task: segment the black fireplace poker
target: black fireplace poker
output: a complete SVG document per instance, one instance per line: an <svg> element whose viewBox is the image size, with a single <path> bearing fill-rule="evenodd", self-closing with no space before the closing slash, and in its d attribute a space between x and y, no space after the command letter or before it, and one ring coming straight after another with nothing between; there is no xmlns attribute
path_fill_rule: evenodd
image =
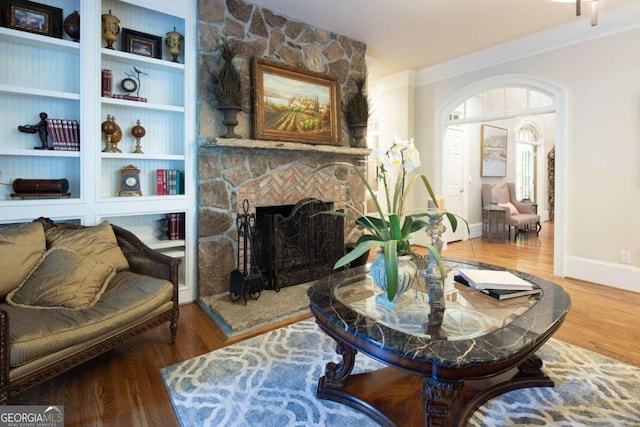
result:
<svg viewBox="0 0 640 427"><path fill-rule="evenodd" d="M237 302L242 296L246 306L248 297L255 300L259 298L263 285L263 278L254 260L253 247L254 246L253 237L255 233L255 213L249 213L249 201L245 199L242 206L243 212L239 212L236 217L237 235L237 268L230 273L230 298L232 302ZM242 253L242 270L240 272L241 258ZM248 261L251 256L251 262Z"/></svg>

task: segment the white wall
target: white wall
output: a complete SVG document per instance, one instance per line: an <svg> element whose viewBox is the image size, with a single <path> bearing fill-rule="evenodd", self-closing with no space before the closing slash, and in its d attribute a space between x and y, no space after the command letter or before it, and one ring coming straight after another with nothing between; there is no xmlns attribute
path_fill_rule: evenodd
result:
<svg viewBox="0 0 640 427"><path fill-rule="evenodd" d="M414 85L415 73L405 71L384 82L376 82L368 87L372 100L372 114L377 122L378 138L378 148L382 150L388 150L396 137L405 140L413 137L415 130L415 115L416 111L414 107L415 97L415 89ZM385 196L379 195L378 200L384 210L386 210ZM407 204L408 209L412 208L413 204L410 200ZM382 191L382 186L378 189Z"/></svg>
<svg viewBox="0 0 640 427"><path fill-rule="evenodd" d="M640 204L640 56L629 53L640 44L640 29L633 29L628 31L489 67L484 69L429 83L416 87L416 139L421 145L421 152L431 152L429 169L437 171L441 151L436 136L435 120L438 109L460 90L480 80L505 74L527 75L548 81L564 89L566 94L566 122L557 126L564 128L565 142L565 164L556 164L556 169L564 168L565 188L557 190L564 193L564 206L556 206L556 211L563 209L566 243L563 259L565 275L599 283L640 291L640 221L638 217ZM631 251L631 266L619 263L620 250ZM440 185L438 175L432 178Z"/></svg>

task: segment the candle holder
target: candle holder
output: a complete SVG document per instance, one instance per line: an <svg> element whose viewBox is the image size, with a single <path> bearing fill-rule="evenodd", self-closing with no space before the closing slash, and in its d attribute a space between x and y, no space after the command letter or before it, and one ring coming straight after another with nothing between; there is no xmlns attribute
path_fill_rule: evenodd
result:
<svg viewBox="0 0 640 427"><path fill-rule="evenodd" d="M138 119L135 126L133 126L131 130L131 134L135 137L136 141L135 149L134 149L133 153L142 154L144 154L141 148L140 139L145 136L146 132L145 128L140 124L140 120Z"/></svg>

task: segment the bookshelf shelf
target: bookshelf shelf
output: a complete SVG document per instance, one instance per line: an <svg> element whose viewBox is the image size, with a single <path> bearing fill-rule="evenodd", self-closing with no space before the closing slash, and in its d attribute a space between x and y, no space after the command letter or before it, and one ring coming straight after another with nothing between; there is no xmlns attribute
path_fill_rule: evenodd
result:
<svg viewBox="0 0 640 427"><path fill-rule="evenodd" d="M197 20L197 1L189 0L177 9L170 0L145 1L99 0L42 0L43 4L54 5L62 9L64 17L77 10L82 18L80 42L73 42L65 35L61 39L0 27L0 58L4 66L0 76L0 142L0 225L28 222L44 213L54 220L74 220L81 224L92 225L108 220L159 246L166 245L182 259L180 298L181 302L195 299L195 179L195 108ZM105 49L101 30L101 16L110 10L121 20L120 26L163 37L163 59L142 56L123 51L120 38L112 49ZM80 151L34 150L41 145L39 135L19 132L17 126L38 124L41 111L50 118L79 121ZM68 179L71 198L29 200L11 199L12 183L16 178L35 179ZM101 96L102 69L112 69L113 94L126 94L120 88L120 81L133 71L134 66L142 71L139 96L147 98L148 103ZM184 214L185 239L160 244L153 241L158 238L158 222L171 212ZM157 195L156 173L158 169L181 170L185 175L185 194ZM131 163L140 169L140 180L143 197L118 197L122 176L121 169ZM123 134L118 146L124 153L102 153L106 140L100 126L109 114L114 117ZM178 63L173 63L164 45L164 35L175 28L185 37ZM132 154L135 143L131 130L139 119L147 134L140 141L144 154ZM54 146L50 133L47 145Z"/></svg>
<svg viewBox="0 0 640 427"><path fill-rule="evenodd" d="M8 28L0 27L0 42L18 44L27 47L50 49L62 52L67 52L78 53L80 50L80 44L72 41L31 33L29 33Z"/></svg>

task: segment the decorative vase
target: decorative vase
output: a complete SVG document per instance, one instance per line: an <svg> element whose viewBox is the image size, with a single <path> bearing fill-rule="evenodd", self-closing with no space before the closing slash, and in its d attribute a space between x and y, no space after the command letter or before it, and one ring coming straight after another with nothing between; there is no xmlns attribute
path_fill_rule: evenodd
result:
<svg viewBox="0 0 640 427"><path fill-rule="evenodd" d="M398 256L398 279L397 283L396 294L393 300L389 301L387 293L387 281L384 256L385 254L378 250L376 260L370 265L370 273L374 282L384 293L377 296L376 300L382 304L394 306L400 302L401 296L413 286L417 276L417 267L411 255Z"/></svg>
<svg viewBox="0 0 640 427"><path fill-rule="evenodd" d="M66 17L63 23L63 28L66 34L71 37L74 42L79 42L80 38L80 17L79 12L75 11Z"/></svg>
<svg viewBox="0 0 640 427"><path fill-rule="evenodd" d="M367 131L367 124L355 124L349 126L350 134L354 140L354 147L366 147L366 143L363 144L362 140L365 138Z"/></svg>
<svg viewBox="0 0 640 427"><path fill-rule="evenodd" d="M111 14L111 10L110 8L108 14L102 14L102 33L103 37L107 44L106 44L105 48L110 49L114 49L113 43L117 41L118 35L120 31L119 25L120 21L117 17Z"/></svg>
<svg viewBox="0 0 640 427"><path fill-rule="evenodd" d="M184 37L181 33L177 32L175 26L174 26L172 31L166 33L166 38L165 42L169 49L169 52L172 56L172 62L178 63L178 57L181 52L180 44L184 41Z"/></svg>
<svg viewBox="0 0 640 427"><path fill-rule="evenodd" d="M221 138L242 138L242 136L235 134L234 129L238 124L237 115L243 109L235 106L227 105L221 105L223 106L218 106L218 110L223 113L223 119L222 123L227 127L227 132L223 135L221 135Z"/></svg>
<svg viewBox="0 0 640 427"><path fill-rule="evenodd" d="M101 152L114 153L119 153L123 152L116 146L121 139L122 135L121 129L115 121L115 117L107 114L107 119L101 125L101 130L105 135L107 142L105 147Z"/></svg>

